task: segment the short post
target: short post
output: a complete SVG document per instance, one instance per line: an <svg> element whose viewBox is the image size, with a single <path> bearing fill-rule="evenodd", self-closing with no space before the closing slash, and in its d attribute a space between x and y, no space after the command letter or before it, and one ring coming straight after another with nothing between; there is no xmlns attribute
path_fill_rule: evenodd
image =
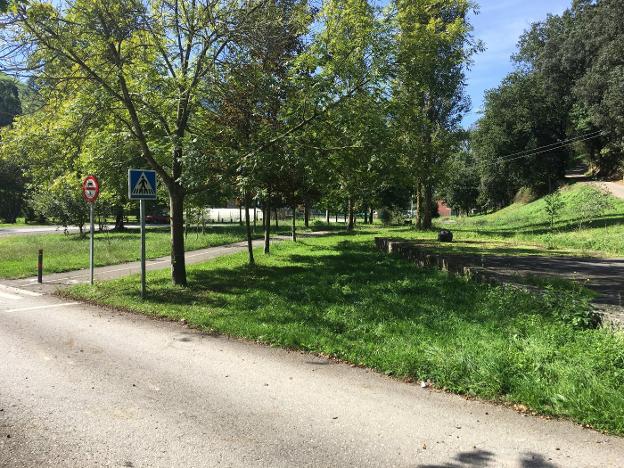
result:
<svg viewBox="0 0 624 468"><path fill-rule="evenodd" d="M141 298L144 299L146 295L146 276L145 253L146 249L145 248L145 200L141 199L140 202L140 221L141 243L141 258L140 262L141 266Z"/></svg>
<svg viewBox="0 0 624 468"><path fill-rule="evenodd" d="M94 203L90 203L90 233L89 254L90 276L90 285L94 285Z"/></svg>
<svg viewBox="0 0 624 468"><path fill-rule="evenodd" d="M39 249L38 251L38 255L37 276L37 280L40 285L42 283L43 267L43 249Z"/></svg>

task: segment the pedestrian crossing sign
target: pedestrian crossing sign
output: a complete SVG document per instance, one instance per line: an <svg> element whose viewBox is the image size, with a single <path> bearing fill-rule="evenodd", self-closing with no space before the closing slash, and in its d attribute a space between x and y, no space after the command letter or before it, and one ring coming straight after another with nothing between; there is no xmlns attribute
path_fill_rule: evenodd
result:
<svg viewBox="0 0 624 468"><path fill-rule="evenodd" d="M128 196L130 200L157 200L157 193L156 172L152 170L134 169L129 169L128 174Z"/></svg>

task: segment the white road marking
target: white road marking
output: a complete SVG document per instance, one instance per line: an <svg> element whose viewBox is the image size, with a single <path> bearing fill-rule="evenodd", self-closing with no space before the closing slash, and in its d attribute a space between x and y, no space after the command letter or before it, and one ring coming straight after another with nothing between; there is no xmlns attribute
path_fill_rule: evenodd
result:
<svg viewBox="0 0 624 468"><path fill-rule="evenodd" d="M72 302L70 303L56 304L52 305L48 305L32 307L14 309L10 309L5 312L15 312L28 311L44 309L56 308L60 307L76 305L82 304L79 302Z"/></svg>
<svg viewBox="0 0 624 468"><path fill-rule="evenodd" d="M39 297L43 295L40 293L35 292L4 285L0 284L0 289L2 289L15 293L19 295L24 295L34 297Z"/></svg>
<svg viewBox="0 0 624 468"><path fill-rule="evenodd" d="M1 291L0 292L0 298L12 300L17 300L21 299L21 297L17 295L9 293L5 293Z"/></svg>

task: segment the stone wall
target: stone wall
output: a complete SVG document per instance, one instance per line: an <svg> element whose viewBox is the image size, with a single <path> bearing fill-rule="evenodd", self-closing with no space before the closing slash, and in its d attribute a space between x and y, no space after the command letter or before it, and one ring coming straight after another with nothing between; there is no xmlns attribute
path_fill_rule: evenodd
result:
<svg viewBox="0 0 624 468"><path fill-rule="evenodd" d="M494 283L499 283L495 274L483 268L474 265L475 260L469 256L462 255L444 254L436 253L424 248L413 242L397 239L380 237L376 237L375 240L376 247L383 252L394 255L413 262L422 268L432 268L447 272L453 275L467 277L481 282Z"/></svg>

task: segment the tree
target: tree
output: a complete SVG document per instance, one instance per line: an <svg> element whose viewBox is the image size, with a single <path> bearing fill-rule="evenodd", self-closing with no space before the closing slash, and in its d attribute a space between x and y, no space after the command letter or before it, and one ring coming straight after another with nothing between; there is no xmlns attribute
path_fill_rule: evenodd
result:
<svg viewBox="0 0 624 468"><path fill-rule="evenodd" d="M480 44L472 41L471 28L467 20L471 5L468 1L460 0L425 1L395 0L393 4L396 11L394 25L396 32L394 59L393 104L393 122L397 152L401 156L405 174L415 193L417 212L417 227L431 228L435 186L445 172L445 165L454 150L452 134L457 131L462 114L468 107L469 103L464 94L464 71L472 55L480 49Z"/></svg>
<svg viewBox="0 0 624 468"><path fill-rule="evenodd" d="M41 187L33 192L32 199L33 206L36 212L41 214L47 218L55 220L66 228L71 225L75 225L79 227L80 235L83 236L83 228L89 217L89 209L82 196L81 187L81 178L76 174L67 174L54 180L50 186Z"/></svg>
<svg viewBox="0 0 624 468"><path fill-rule="evenodd" d="M523 187L531 188L539 195L547 194L563 179L570 155L569 147L556 144L566 139L566 127L567 117L565 112L560 112L559 101L546 90L540 75L535 73L525 73L520 71L509 75L499 87L486 93L484 114L477 124L476 129L472 134L472 146L477 159L482 182L481 203L491 208L501 207L511 202L519 189ZM547 146L548 151L533 151Z"/></svg>
<svg viewBox="0 0 624 468"><path fill-rule="evenodd" d="M219 64L227 62L247 25L268 2L207 1L145 2L134 0L121 2L110 0L75 0L62 9L43 3L18 3L9 21L18 29L13 41L36 46L21 52L30 60L42 66L41 84L51 93L61 96L83 89L106 106L111 116L130 133L139 146L144 164L155 169L169 193L171 224L171 254L172 280L174 284L187 285L184 256L184 202L186 195L207 189L201 176L194 174L190 177L186 170L185 159L192 129L201 118L208 118L212 110L205 97L218 73Z"/></svg>
<svg viewBox="0 0 624 468"><path fill-rule="evenodd" d="M3 200L0 204L0 218L4 219L6 223L15 223L21 211L26 190L26 181L23 172L22 167L14 162L0 156L0 200Z"/></svg>
<svg viewBox="0 0 624 468"><path fill-rule="evenodd" d="M364 207L364 200L372 198L369 188L373 186L386 126L384 109L387 105L380 90L383 82L383 65L386 58L383 48L385 40L382 29L375 18L373 9L367 0L352 0L342 1L330 0L324 3L320 16L325 27L320 34L315 53L318 61L324 65L325 73L335 76L338 81L337 86L344 92L351 89L356 89L351 98L340 106L329 111L322 126L316 128L309 142L321 157L316 161L323 161L330 175L331 182L336 185L347 206L347 230L354 230L354 212L358 202Z"/></svg>
<svg viewBox="0 0 624 468"><path fill-rule="evenodd" d="M477 209L479 204L480 175L474 156L469 147L462 147L459 151L452 156L448 166L449 169L445 178L442 182L440 193L442 198L448 206L458 209L462 214L469 214L473 209Z"/></svg>
<svg viewBox="0 0 624 468"><path fill-rule="evenodd" d="M545 205L545 210L547 214L550 221L550 227L552 231L555 225L555 221L559 214L562 208L564 208L565 204L562 199L561 193L558 189L557 191L551 193L544 197Z"/></svg>
<svg viewBox="0 0 624 468"><path fill-rule="evenodd" d="M0 127L11 125L15 117L21 114L22 111L18 88L15 83L10 80L0 76Z"/></svg>

